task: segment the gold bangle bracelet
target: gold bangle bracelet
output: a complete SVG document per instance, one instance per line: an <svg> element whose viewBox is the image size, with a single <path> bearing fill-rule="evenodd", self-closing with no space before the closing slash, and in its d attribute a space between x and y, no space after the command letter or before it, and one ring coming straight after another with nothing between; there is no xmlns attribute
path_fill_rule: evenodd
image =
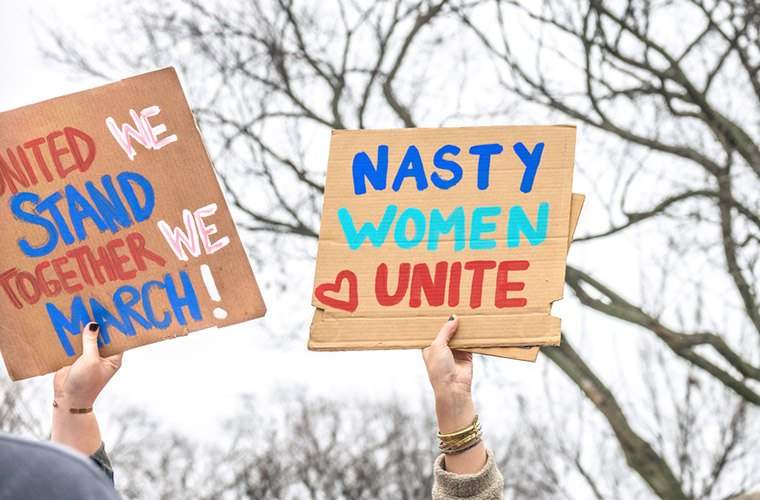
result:
<svg viewBox="0 0 760 500"><path fill-rule="evenodd" d="M469 441L478 436L482 435L482 431L478 426L474 431L467 435L455 440L447 439L441 439L440 442L445 445L452 446L458 446L463 444Z"/></svg>
<svg viewBox="0 0 760 500"><path fill-rule="evenodd" d="M447 448L445 449L441 449L441 452L446 455L455 455L463 453L473 448L483 440L479 437L478 439L474 440L470 443L460 448L454 449Z"/></svg>
<svg viewBox="0 0 760 500"><path fill-rule="evenodd" d="M462 453L477 446L482 440L482 430L477 414L470 425L463 429L450 433L445 433L438 432L439 444L439 448L441 452L447 455L453 455Z"/></svg>
<svg viewBox="0 0 760 500"><path fill-rule="evenodd" d="M458 431L451 433L444 433L438 432L437 436L439 439L456 438L467 434L473 431L479 424L478 415L475 416L471 424L467 427Z"/></svg>
<svg viewBox="0 0 760 500"><path fill-rule="evenodd" d="M442 446L452 447L456 448L465 445L475 439L482 437L482 432L479 428L476 433L474 432L460 439L453 441L445 440L441 440L440 442Z"/></svg>
<svg viewBox="0 0 760 500"><path fill-rule="evenodd" d="M443 442L451 443L455 443L481 431L482 430L479 423L472 427L466 432L461 433L454 436L439 436L439 440Z"/></svg>

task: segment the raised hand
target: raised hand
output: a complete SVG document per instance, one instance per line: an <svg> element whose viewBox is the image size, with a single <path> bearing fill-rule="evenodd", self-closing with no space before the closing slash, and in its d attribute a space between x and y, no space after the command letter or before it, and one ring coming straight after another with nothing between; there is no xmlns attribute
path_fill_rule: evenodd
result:
<svg viewBox="0 0 760 500"><path fill-rule="evenodd" d="M455 433L472 425L476 415L471 392L473 373L473 360L470 352L452 350L448 344L459 326L459 319L453 315L442 327L431 345L422 351L430 382L434 391L439 432L444 434ZM446 468L450 471L462 474L471 474L480 471L487 459L486 449L481 441L477 445L459 454L445 456Z"/></svg>
<svg viewBox="0 0 760 500"><path fill-rule="evenodd" d="M81 356L70 366L62 368L56 372L53 383L54 387L54 407L51 439L76 449L88 455L93 453L101 446L101 437L92 407L99 394L120 368L122 360L122 354L101 358L98 348L99 326L95 323L88 323L82 332L83 351Z"/></svg>

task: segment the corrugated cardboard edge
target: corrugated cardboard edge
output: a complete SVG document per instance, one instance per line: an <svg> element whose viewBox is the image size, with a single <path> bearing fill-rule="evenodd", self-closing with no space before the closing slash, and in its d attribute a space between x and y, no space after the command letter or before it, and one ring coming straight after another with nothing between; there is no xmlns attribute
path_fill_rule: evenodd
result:
<svg viewBox="0 0 760 500"><path fill-rule="evenodd" d="M397 318L392 317L358 318L333 315L321 309L316 309L311 328L312 335L308 345L310 350L325 351L395 349L422 348L429 346L443 322L439 316L424 316ZM455 338L449 343L453 347L489 347L531 345L538 343L545 345L558 345L560 338L560 319L550 315L537 313L521 315L469 315L460 320L459 330L469 332L467 338ZM387 336L383 341L341 338L341 329L349 331L365 331L371 339L371 330L381 331ZM388 332L398 331L411 329L425 334L413 339L388 336ZM510 336L506 338L503 333L506 320L510 323ZM543 336L538 336L520 333L539 330L547 333ZM314 340L327 332L331 333L331 340Z"/></svg>

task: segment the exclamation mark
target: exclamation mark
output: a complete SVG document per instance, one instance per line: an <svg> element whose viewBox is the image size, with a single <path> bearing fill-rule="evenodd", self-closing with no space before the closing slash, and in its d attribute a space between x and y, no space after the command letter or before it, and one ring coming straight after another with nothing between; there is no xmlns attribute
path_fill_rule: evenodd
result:
<svg viewBox="0 0 760 500"><path fill-rule="evenodd" d="M221 298L210 268L205 263L200 266L203 281L206 287L211 300L215 302L221 302ZM227 318L228 314L225 309L217 307L213 311L214 318L221 320Z"/></svg>

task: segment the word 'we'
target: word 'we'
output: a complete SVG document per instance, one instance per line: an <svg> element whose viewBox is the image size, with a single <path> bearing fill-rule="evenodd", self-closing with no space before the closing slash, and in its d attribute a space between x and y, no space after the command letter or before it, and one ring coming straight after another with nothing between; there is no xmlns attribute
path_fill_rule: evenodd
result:
<svg viewBox="0 0 760 500"><path fill-rule="evenodd" d="M158 220L158 228L176 257L182 261L189 261L188 253L194 257L200 257L202 249L208 256L227 246L230 242L229 237L225 236L213 242L210 237L218 232L217 226L213 224L207 224L203 219L215 214L218 208L216 203L211 203L192 212L186 208L182 212L182 217L185 228L184 230L179 227L172 227L164 220Z"/></svg>
<svg viewBox="0 0 760 500"><path fill-rule="evenodd" d="M138 113L132 109L129 110L134 126L124 122L119 128L114 118L109 116L106 120L106 125L114 138L127 155L130 160L133 160L137 153L135 149L132 145L132 138L147 149L158 150L178 140L176 135L172 134L161 139L158 137L168 131L165 124L152 125L148 119L160 113L160 108L154 105L143 109Z"/></svg>

